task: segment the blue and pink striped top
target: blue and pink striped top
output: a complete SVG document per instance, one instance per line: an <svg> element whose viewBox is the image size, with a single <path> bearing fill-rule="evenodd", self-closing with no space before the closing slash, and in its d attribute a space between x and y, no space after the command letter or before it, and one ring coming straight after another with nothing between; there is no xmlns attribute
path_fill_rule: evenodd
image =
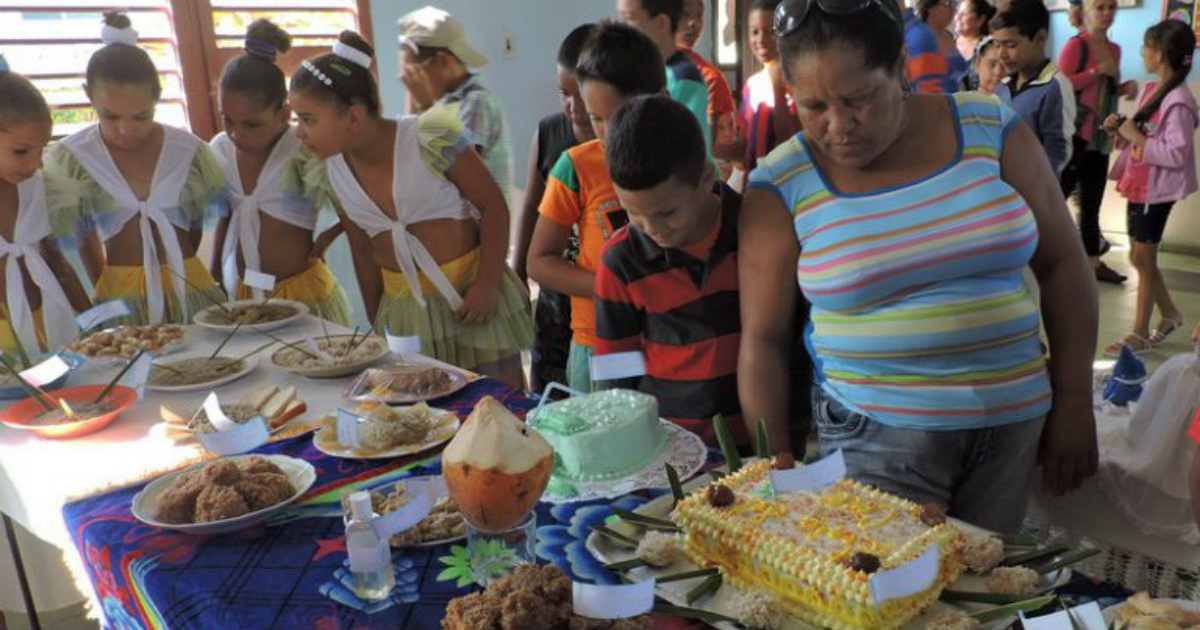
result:
<svg viewBox="0 0 1200 630"><path fill-rule="evenodd" d="M751 186L775 192L790 211L801 252L797 265L798 283L813 307L806 337L820 383L837 401L886 425L927 430L973 429L1033 419L1048 413L1051 402L1050 384L1039 340L1039 310L1023 274L1037 247L1038 231L1033 214L1023 198L1001 178L999 159L1006 136L1020 118L993 98L971 93L947 94L958 130L958 153L950 164L925 178L900 186L859 194L839 193L813 161L801 133L761 160L751 176Z"/></svg>

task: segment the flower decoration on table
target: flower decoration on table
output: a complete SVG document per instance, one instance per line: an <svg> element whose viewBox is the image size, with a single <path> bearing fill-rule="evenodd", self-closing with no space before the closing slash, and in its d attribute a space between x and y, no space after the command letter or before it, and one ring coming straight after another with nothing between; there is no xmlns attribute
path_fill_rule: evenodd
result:
<svg viewBox="0 0 1200 630"><path fill-rule="evenodd" d="M419 569L411 558L405 555L394 556L392 562L396 585L389 598L377 601L366 601L356 596L354 590L354 577L349 567L349 559L344 560L341 566L335 570L330 579L317 588L322 595L339 604L369 615L375 614L401 604L412 604L420 599L420 582L421 574Z"/></svg>
<svg viewBox="0 0 1200 630"><path fill-rule="evenodd" d="M585 503L565 503L553 505L548 512L552 522L539 527L536 552L539 558L554 564L564 571L572 580L602 584L615 584L620 582L619 575L604 567L603 563L587 550L586 541L594 526L605 525L615 516L614 508L632 512L645 503L647 498L628 494L610 504L604 500Z"/></svg>

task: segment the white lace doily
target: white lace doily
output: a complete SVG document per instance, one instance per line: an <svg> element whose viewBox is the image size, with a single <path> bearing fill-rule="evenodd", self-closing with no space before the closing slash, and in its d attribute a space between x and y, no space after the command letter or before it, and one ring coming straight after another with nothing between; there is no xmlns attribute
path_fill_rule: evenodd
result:
<svg viewBox="0 0 1200 630"><path fill-rule="evenodd" d="M547 489L541 500L547 502L557 504L616 498L637 490L669 486L664 464L670 463L678 473L681 481L685 481L698 472L707 459L707 448L699 436L669 421L660 419L668 433L669 443L661 454L638 472L625 477L604 481L572 482L576 491L575 496L560 496L552 493L551 488Z"/></svg>

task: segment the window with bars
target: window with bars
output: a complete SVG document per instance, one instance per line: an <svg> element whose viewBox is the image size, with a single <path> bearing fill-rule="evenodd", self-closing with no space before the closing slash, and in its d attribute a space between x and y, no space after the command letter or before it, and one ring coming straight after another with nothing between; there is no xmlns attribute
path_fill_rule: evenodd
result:
<svg viewBox="0 0 1200 630"><path fill-rule="evenodd" d="M342 29L355 29L370 38L368 0L120 0L120 8L126 11L139 35L139 44L147 50L161 74L163 99L156 111L157 121L187 128L207 139L220 130L215 90L224 65L241 51L247 25L262 16L270 19L293 35L293 50L278 61L288 75L305 58L326 51ZM114 6L113 0L0 0L0 52L4 53L13 69L29 77L42 90L53 110L54 136L62 137L96 121L83 89L84 75L89 56L102 45L99 37L102 13Z"/></svg>
<svg viewBox="0 0 1200 630"><path fill-rule="evenodd" d="M0 47L13 70L29 77L45 96L52 108L55 137L67 135L95 121L96 117L83 90L87 60L102 45L99 35L102 22L102 13L112 5L105 0L86 0L18 5L0 0ZM163 99L156 111L156 118L166 124L186 126L188 122L187 107L170 0L125 0L125 6L134 27L139 33L140 44L147 50L159 70L163 89Z"/></svg>

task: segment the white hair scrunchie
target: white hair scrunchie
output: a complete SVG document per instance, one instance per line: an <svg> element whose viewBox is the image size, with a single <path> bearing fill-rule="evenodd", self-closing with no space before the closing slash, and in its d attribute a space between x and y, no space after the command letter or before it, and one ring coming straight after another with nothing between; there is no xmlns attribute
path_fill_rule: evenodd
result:
<svg viewBox="0 0 1200 630"><path fill-rule="evenodd" d="M132 46L137 46L138 38L138 32L131 27L121 28L117 28L106 24L102 27L100 36L102 43L106 45L121 44Z"/></svg>
<svg viewBox="0 0 1200 630"><path fill-rule="evenodd" d="M358 65L365 69L369 70L371 63L371 56L353 47L339 41L334 44L332 48L333 54Z"/></svg>

